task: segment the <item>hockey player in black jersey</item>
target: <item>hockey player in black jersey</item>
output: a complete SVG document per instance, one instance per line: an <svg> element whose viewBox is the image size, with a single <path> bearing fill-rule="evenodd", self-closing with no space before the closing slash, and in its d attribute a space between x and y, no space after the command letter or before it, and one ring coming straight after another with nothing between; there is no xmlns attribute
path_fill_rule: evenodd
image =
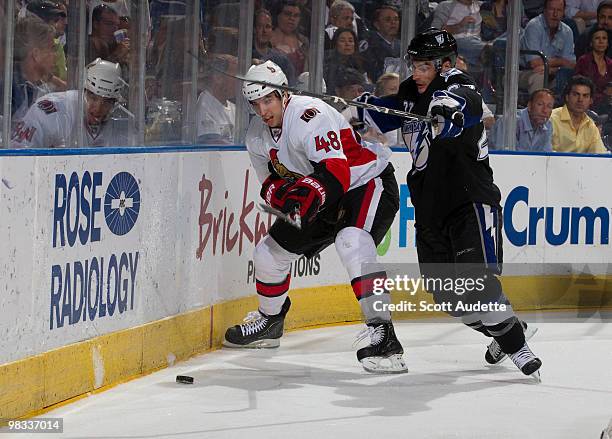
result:
<svg viewBox="0 0 612 439"><path fill-rule="evenodd" d="M366 110L358 110L360 120L384 133L401 127L404 140L412 156L413 163L407 181L415 211L417 251L421 274L426 279L467 279L484 283L484 289L460 295L435 287L428 288L437 303L451 302L449 314L461 318L465 324L493 339L485 353L485 360L491 364L499 363L508 355L524 374L539 378L540 360L532 352L525 341L535 332L516 317L497 277L501 273L502 255L502 215L500 191L494 183L492 170L489 164L486 133L481 122L482 110L482 99L472 79L454 67L457 54L457 46L454 37L446 31L432 28L415 37L410 43L406 57L413 73L401 85L397 94L381 98L364 94L358 100L423 115L428 115L435 119L433 123L406 119ZM498 305L495 311L481 312L456 311L459 301L466 303L493 303Z"/></svg>

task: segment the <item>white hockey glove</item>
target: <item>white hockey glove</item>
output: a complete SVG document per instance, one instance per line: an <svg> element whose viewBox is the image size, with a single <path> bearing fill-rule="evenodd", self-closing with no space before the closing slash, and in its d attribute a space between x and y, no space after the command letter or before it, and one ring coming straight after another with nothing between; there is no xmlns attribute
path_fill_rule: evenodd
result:
<svg viewBox="0 0 612 439"><path fill-rule="evenodd" d="M464 115L462 111L466 104L465 99L457 95L447 91L435 91L429 106L428 115L432 117L432 137L448 138L458 137L463 132L464 119Z"/></svg>

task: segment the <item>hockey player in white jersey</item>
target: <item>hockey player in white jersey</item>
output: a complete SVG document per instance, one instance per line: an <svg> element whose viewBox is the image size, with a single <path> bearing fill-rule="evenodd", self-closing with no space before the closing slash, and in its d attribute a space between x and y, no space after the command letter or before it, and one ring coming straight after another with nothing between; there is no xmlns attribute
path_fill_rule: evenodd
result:
<svg viewBox="0 0 612 439"><path fill-rule="evenodd" d="M48 94L38 99L29 109L23 119L14 126L11 137L11 147L16 148L41 148L66 147L70 139L77 131L79 123L84 123L86 147L126 145L127 135L126 125L110 119L111 113L118 108L122 99L121 91L125 83L121 77L120 65L98 58L87 66L83 107L84 114L79 114L79 91L75 90Z"/></svg>
<svg viewBox="0 0 612 439"><path fill-rule="evenodd" d="M293 95L248 80L256 80L278 85L287 85L287 78L280 68L270 61L249 68L242 91L259 117L253 118L247 134L246 143L252 164L262 185L260 194L268 205L289 214L298 211L302 219L302 229L298 230L284 221L277 219L266 237L255 247L254 258L259 309L247 315L246 323L229 328L225 335L224 346L248 348L278 347L290 301L287 293L290 285L290 264L301 256L311 257L333 243L351 281L352 287L366 320L366 330L362 332L363 339L370 335L370 345L357 351L357 357L367 371L375 373L398 373L407 371L402 355L403 349L396 337L389 311L374 311L388 307L374 307L374 302L390 303L389 294L374 295L374 281L387 276L376 264L376 247L392 223L399 206L398 190L393 167L388 161L390 154L379 145L366 147L358 142L351 127L340 113L319 99Z"/></svg>

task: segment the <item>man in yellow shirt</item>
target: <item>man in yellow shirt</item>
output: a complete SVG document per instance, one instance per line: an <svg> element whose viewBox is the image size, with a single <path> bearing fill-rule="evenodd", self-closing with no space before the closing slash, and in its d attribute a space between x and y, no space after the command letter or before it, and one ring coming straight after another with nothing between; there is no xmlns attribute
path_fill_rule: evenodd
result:
<svg viewBox="0 0 612 439"><path fill-rule="evenodd" d="M594 90L594 85L591 79L578 75L570 79L565 90L565 105L553 110L550 120L552 121L553 129L552 146L554 151L559 152L592 153L602 153L606 152L600 133L594 122L586 113L592 103L592 98Z"/></svg>

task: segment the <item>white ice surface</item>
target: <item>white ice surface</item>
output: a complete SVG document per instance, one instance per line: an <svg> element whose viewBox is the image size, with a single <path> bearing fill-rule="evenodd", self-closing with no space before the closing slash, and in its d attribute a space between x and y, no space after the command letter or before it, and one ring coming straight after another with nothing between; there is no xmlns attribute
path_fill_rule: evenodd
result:
<svg viewBox="0 0 612 439"><path fill-rule="evenodd" d="M52 411L42 416L64 418L64 435L31 435L35 438L308 438L488 438L549 438L596 439L612 417L612 323L588 322L536 323L540 330L529 344L543 362L541 384L536 384L521 374L509 360L496 367L485 367L483 356L488 339L458 323L396 323L398 336L404 347L409 374L374 376L363 371L356 360L352 342L361 326L351 325L285 333L279 349L251 351L225 349L206 354L145 377L126 383ZM176 374L186 374L195 377L194 385L175 384ZM26 438L26 434L12 434L1 431L0 438Z"/></svg>

